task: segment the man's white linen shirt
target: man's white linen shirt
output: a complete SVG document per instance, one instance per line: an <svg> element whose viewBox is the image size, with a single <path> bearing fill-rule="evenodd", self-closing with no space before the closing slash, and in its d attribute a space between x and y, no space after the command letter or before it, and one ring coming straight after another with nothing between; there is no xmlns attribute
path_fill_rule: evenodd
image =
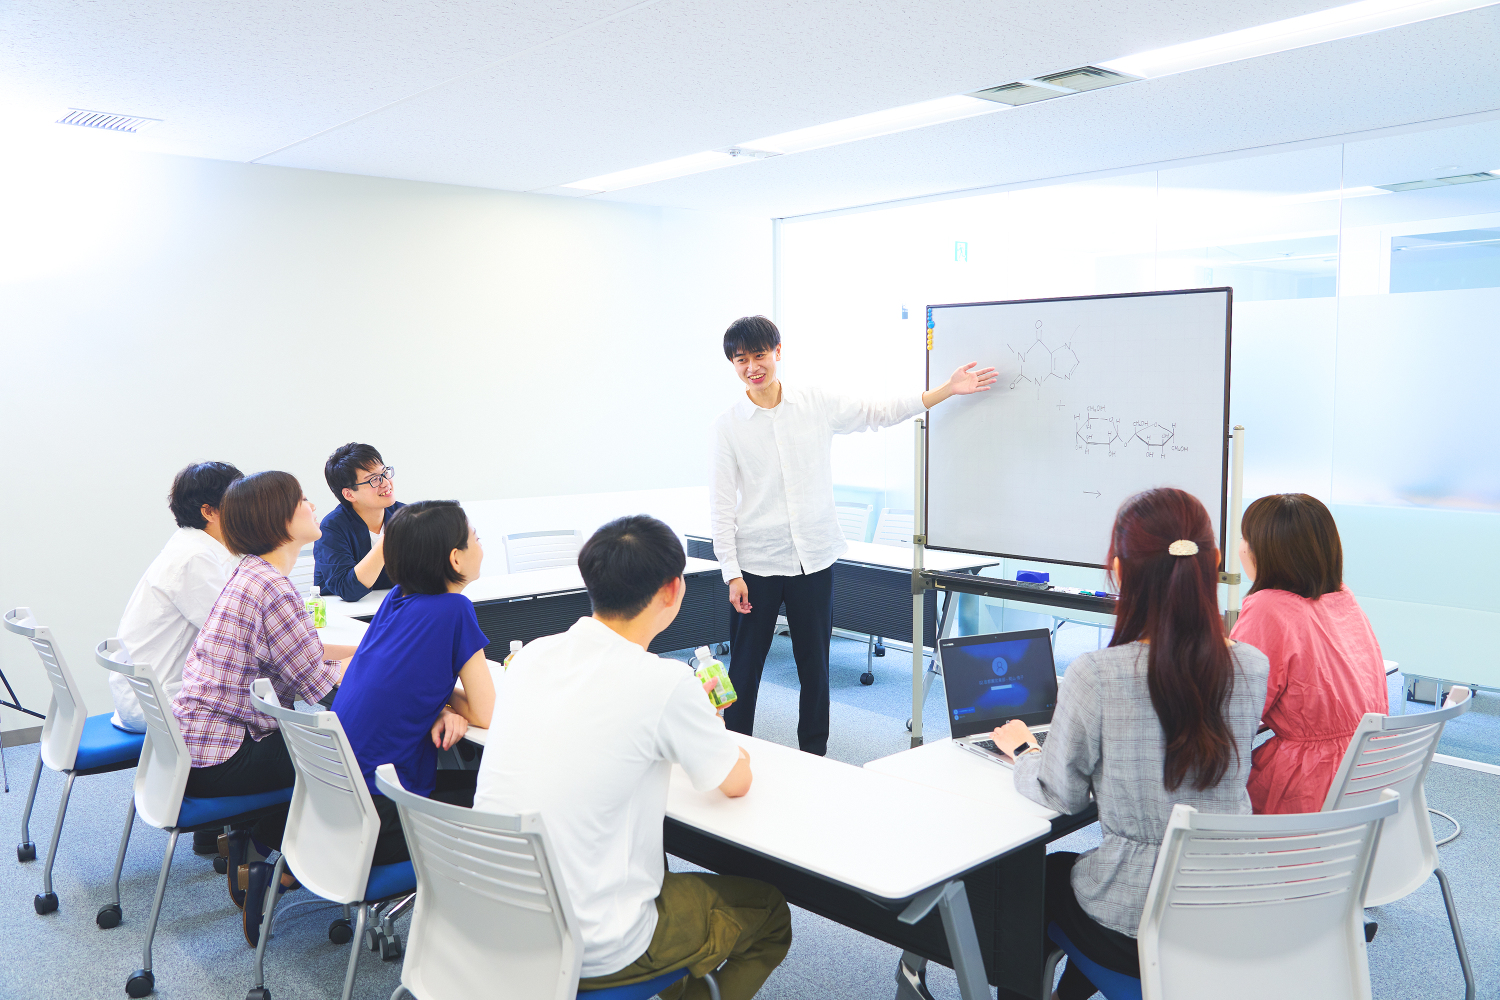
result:
<svg viewBox="0 0 1500 1000"><path fill-rule="evenodd" d="M758 407L745 396L715 422L711 506L713 545L726 583L748 572L758 576L791 576L825 570L847 551L834 504L831 464L832 435L888 427L905 421L924 411L920 394L878 402L831 395L820 390L783 387L781 402L773 408Z"/></svg>
<svg viewBox="0 0 1500 1000"><path fill-rule="evenodd" d="M583 617L565 633L539 639L525 646L502 672L496 672L495 707L472 808L502 814L540 813L577 920L583 947L581 976L609 975L639 959L649 947L657 924L656 902L664 877L663 826L672 764L680 765L696 791L710 791L726 780L739 759L739 744L717 715L703 687L686 664L653 655L592 617Z"/></svg>
<svg viewBox="0 0 1500 1000"><path fill-rule="evenodd" d="M158 677L169 700L181 689L184 661L213 606L240 560L202 529L179 527L143 575L127 603L117 634L133 661L149 665ZM141 733L147 731L143 712L126 676L111 671L109 681L116 711L111 721L118 728Z"/></svg>

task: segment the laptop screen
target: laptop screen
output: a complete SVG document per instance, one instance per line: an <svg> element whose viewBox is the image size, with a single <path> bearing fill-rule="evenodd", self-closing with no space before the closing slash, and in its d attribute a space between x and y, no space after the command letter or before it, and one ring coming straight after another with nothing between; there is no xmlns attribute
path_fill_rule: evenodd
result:
<svg viewBox="0 0 1500 1000"><path fill-rule="evenodd" d="M1056 704L1057 682L1049 629L1031 630L942 640L942 666L952 734L956 738L987 732L1009 720L1019 719L1032 727L1049 723Z"/></svg>

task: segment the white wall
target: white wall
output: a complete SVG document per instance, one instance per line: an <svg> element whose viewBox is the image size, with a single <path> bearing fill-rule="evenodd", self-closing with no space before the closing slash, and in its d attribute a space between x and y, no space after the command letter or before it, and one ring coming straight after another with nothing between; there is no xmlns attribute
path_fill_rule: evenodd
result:
<svg viewBox="0 0 1500 1000"><path fill-rule="evenodd" d="M297 475L322 514L335 503L320 475L327 453L347 440L371 441L399 471L398 498L515 497L697 486L707 478L706 428L735 384L718 342L729 319L770 308L770 225L764 220L182 158L114 154L91 148L36 151L0 165L0 420L7 443L0 514L0 610L27 604L56 632L93 713L109 707L103 672L90 661L92 643L113 634L129 591L173 527L164 499L174 471L190 461L227 459L246 471L280 468ZM2 634L0 665L28 706L44 711L48 697L36 656L19 637ZM5 730L36 723L0 709Z"/></svg>

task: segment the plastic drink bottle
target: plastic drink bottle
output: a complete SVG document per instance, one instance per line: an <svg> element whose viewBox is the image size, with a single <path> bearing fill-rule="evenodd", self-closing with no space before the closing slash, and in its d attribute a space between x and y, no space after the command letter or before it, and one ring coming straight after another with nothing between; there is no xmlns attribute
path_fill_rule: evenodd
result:
<svg viewBox="0 0 1500 1000"><path fill-rule="evenodd" d="M722 709L736 700L737 696L724 664L712 656L710 646L696 648L694 660L694 674L702 682L715 709Z"/></svg>
<svg viewBox="0 0 1500 1000"><path fill-rule="evenodd" d="M508 669L508 667L517 654L523 647L522 641L513 639L510 643L510 651L503 661L503 666Z"/></svg>
<svg viewBox="0 0 1500 1000"><path fill-rule="evenodd" d="M305 602L306 609L313 620L314 627L320 629L327 625L326 599L320 595L320 587L313 586L309 595Z"/></svg>

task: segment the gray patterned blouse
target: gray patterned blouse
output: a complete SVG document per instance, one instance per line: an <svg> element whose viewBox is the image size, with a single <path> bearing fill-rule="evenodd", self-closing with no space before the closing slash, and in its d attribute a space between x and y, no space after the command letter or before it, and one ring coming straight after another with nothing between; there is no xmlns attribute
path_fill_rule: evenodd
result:
<svg viewBox="0 0 1500 1000"><path fill-rule="evenodd" d="M1187 780L1173 793L1163 787L1164 737L1147 688L1147 645L1137 642L1083 654L1068 667L1043 752L1022 757L1014 770L1015 787L1027 798L1069 815L1085 809L1093 792L1103 834L1101 846L1081 855L1072 873L1072 887L1083 909L1102 925L1135 937L1159 849L1173 806L1180 802L1211 814L1249 814L1252 808L1246 785L1250 771L1252 744L1265 702L1269 665L1266 655L1242 642L1230 651L1237 672L1224 717L1236 741L1239 755L1218 785L1200 793Z"/></svg>

